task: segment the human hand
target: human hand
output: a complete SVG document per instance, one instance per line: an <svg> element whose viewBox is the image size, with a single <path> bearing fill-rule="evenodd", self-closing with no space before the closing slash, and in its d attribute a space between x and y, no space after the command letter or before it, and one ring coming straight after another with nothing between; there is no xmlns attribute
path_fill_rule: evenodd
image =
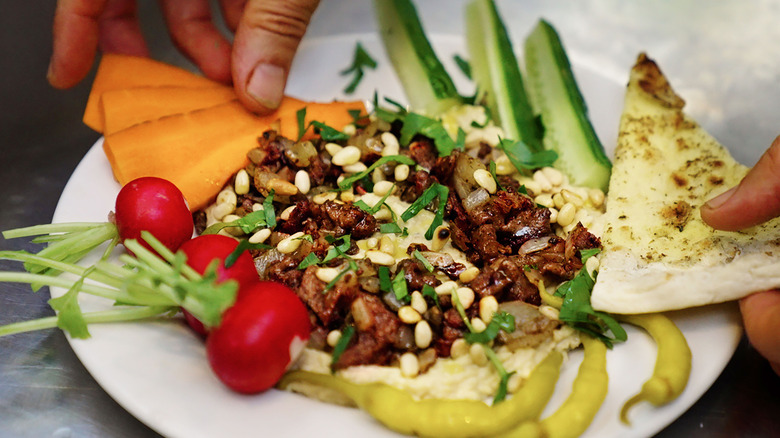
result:
<svg viewBox="0 0 780 438"><path fill-rule="evenodd" d="M738 186L711 200L701 208L701 214L704 221L717 229L733 231L753 226L780 215L780 137L778 137ZM751 343L761 355L767 358L775 372L780 376L780 289L752 294L739 302L747 335Z"/></svg>
<svg viewBox="0 0 780 438"><path fill-rule="evenodd" d="M223 83L232 82L240 101L251 110L260 113L270 112L278 106L282 98L292 60L319 0L219 0L226 26L236 34L232 46L214 25L208 0L160 0L160 5L170 34L177 47L200 68L207 77ZM74 86L86 76L91 68L97 51L148 57L149 52L140 30L135 0L58 0L53 26L53 51L47 77L53 87L62 89Z"/></svg>

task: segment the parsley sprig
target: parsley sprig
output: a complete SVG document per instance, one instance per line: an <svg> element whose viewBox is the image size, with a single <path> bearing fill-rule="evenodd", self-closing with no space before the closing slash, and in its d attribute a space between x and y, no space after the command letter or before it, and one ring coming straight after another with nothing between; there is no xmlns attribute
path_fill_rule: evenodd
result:
<svg viewBox="0 0 780 438"><path fill-rule="evenodd" d="M354 92L361 81L365 73L364 69L376 69L377 63L365 49L359 41L356 45L352 63L349 67L341 71L340 73L343 77L352 73L352 79L344 90L344 93L351 94Z"/></svg>
<svg viewBox="0 0 780 438"><path fill-rule="evenodd" d="M401 215L402 220L407 221L418 214L419 212L430 204L436 199L438 199L438 205L434 218L425 234L425 238L429 240L433 238L434 231L442 224L447 201L449 194L449 188L438 183L434 183L424 191L421 196L412 203Z"/></svg>

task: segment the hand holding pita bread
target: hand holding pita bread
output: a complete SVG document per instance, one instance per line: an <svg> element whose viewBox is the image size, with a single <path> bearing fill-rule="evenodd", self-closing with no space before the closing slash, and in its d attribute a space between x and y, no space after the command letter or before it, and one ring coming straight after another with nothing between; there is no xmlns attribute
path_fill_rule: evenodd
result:
<svg viewBox="0 0 780 438"><path fill-rule="evenodd" d="M704 221L715 228L723 230L738 230L753 226L780 215L780 137L778 137L738 186L710 200L701 209L701 215ZM740 300L740 306L747 335L752 345L769 361L776 373L780 376L780 290L772 290L753 294Z"/></svg>

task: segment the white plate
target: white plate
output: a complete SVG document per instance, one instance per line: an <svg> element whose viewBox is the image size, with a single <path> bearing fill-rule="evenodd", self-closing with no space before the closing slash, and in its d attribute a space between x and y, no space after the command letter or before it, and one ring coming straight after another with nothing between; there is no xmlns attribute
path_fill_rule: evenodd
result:
<svg viewBox="0 0 780 438"><path fill-rule="evenodd" d="M296 395L273 390L259 396L245 396L232 393L220 384L209 370L202 342L188 331L179 320L92 326L92 339L71 341L74 351L99 384L130 413L163 435L174 437L332 436L336 437L397 436L358 410L328 405ZM643 437L653 435L686 411L712 384L732 356L741 336L739 316L733 303L674 313L673 318L683 331L693 351L693 369L688 387L678 400L659 409L640 404L633 412L633 427L629 428L617 421L622 403L639 390L643 381L652 373L655 351L652 339L628 326L629 340L608 353L610 384L607 399L585 435L591 437ZM350 63L356 40L360 40L379 63L377 71L368 71L358 90L358 96L370 100L375 90L399 100L403 93L374 35L354 35L308 42L301 47L288 88L289 94L308 99L330 100L336 97L347 98L340 93L348 80L337 73ZM119 188L112 175L99 141L87 154L77 168L64 190L54 216L54 222L105 220ZM614 149L618 121L622 106L623 86L593 71L575 66L575 72L590 107L596 129L609 151ZM454 53L464 53L459 38L433 38L434 45L464 94L472 92L451 60ZM581 357L581 352L573 352L569 357L547 412L551 412L567 395ZM85 310L105 308L107 304L90 296L81 301Z"/></svg>

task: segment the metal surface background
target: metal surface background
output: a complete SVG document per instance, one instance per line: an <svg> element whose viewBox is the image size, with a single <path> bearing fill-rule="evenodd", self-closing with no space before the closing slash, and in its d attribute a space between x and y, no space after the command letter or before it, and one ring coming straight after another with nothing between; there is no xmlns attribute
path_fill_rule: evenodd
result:
<svg viewBox="0 0 780 438"><path fill-rule="evenodd" d="M540 16L554 22L574 59L594 66L622 81L639 51L646 51L656 59L689 104L689 112L731 149L739 160L751 166L780 130L778 120L780 96L780 27L774 25L780 16L780 4L775 1L693 1L626 2L617 0L565 1L498 1L510 30L518 41ZM55 2L4 1L0 18L0 214L0 230L49 222L66 180L98 136L80 122L91 78L70 91L49 89L45 77L51 46L51 25ZM0 437L153 437L158 435L127 413L100 388L76 358L61 331L53 330L0 338ZM691 409L657 436L662 437L776 437L780 428L780 380L744 339L736 354L715 384ZM323 0L309 31L308 38L337 33L367 32L373 29L369 1ZM51 315L46 290L33 295L26 286L4 284L0 286L0 324ZM139 5L144 29L156 58L189 67L169 41L154 1L142 0ZM429 32L460 33L462 27L461 2L419 1L419 8ZM0 239L0 249L35 249L28 243ZM0 260L0 270L19 269L14 265Z"/></svg>

